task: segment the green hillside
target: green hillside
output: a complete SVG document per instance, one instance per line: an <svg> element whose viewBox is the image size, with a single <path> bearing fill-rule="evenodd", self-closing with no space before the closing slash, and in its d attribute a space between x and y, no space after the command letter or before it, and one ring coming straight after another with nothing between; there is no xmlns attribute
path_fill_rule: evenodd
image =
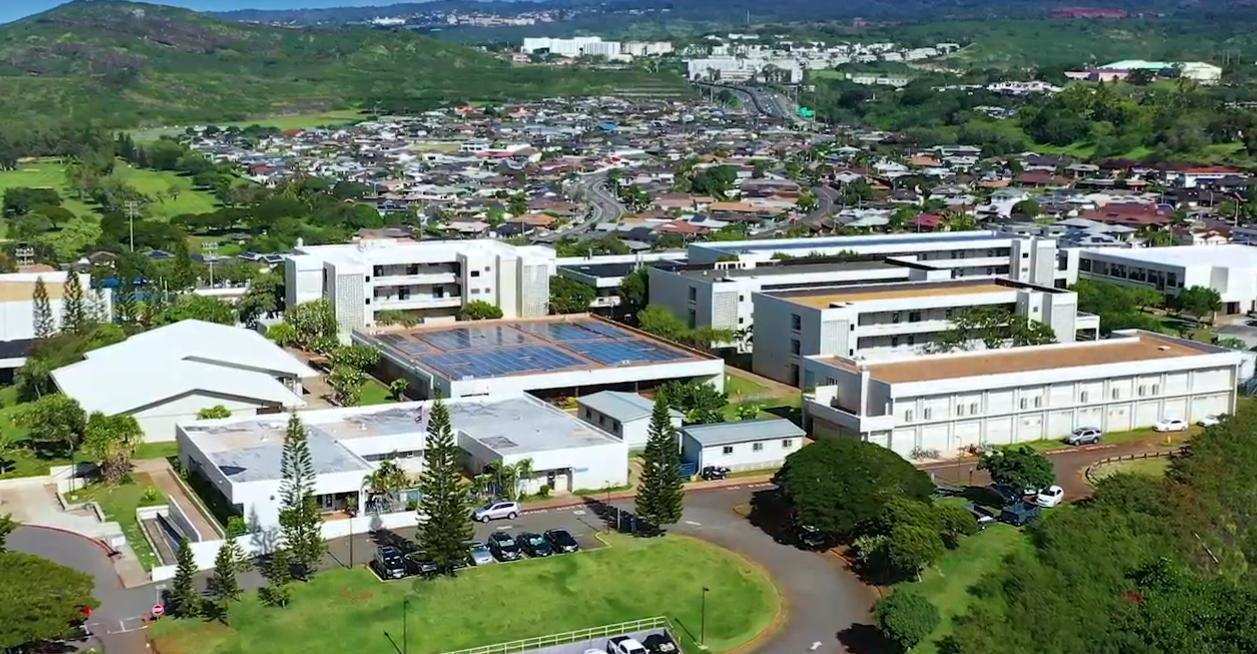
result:
<svg viewBox="0 0 1257 654"><path fill-rule="evenodd" d="M492 100L578 93L610 92L626 86L650 85L657 77L643 72L579 70L514 65L480 51L405 32L362 29L292 29L228 22L178 8L108 0L80 0L0 28L0 120L34 124L69 118L78 122L89 120L111 127L233 121L278 114L305 114L351 107L387 111L417 110L453 100ZM679 87L679 77L669 81Z"/></svg>

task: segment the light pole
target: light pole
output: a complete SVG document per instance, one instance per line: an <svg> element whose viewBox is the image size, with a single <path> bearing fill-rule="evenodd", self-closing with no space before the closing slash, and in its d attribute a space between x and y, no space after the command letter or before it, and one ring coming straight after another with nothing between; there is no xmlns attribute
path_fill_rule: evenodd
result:
<svg viewBox="0 0 1257 654"><path fill-rule="evenodd" d="M702 588L701 599L700 622L700 647L706 650L705 643L705 618L706 596L709 589L705 584Z"/></svg>
<svg viewBox="0 0 1257 654"><path fill-rule="evenodd" d="M403 641L402 645L404 654L408 654L409 650L408 631L407 627L408 621L407 619L409 598L404 596L403 601L403 635L402 637Z"/></svg>

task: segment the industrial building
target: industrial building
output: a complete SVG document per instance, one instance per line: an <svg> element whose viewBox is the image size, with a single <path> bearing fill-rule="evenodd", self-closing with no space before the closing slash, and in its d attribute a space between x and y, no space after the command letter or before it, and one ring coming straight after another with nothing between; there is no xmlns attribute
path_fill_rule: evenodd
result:
<svg viewBox="0 0 1257 654"><path fill-rule="evenodd" d="M911 356L874 362L822 355L805 358L805 375L816 381L804 401L805 424L814 437L856 437L887 447L909 459L946 457L988 446L1067 436L1074 428L1095 427L1109 433L1149 427L1162 419L1196 420L1234 411L1241 354L1224 348L1133 330L1115 332L1111 339L987 351Z"/></svg>
<svg viewBox="0 0 1257 654"><path fill-rule="evenodd" d="M465 304L478 300L500 307L507 318L544 316L548 312L550 275L554 272L554 250L539 246L515 246L496 240L415 241L404 239L369 239L347 244L299 246L285 258L286 307L291 307L324 297L331 303L342 332L376 326L381 312L398 312L417 319L453 318Z"/></svg>
<svg viewBox="0 0 1257 654"><path fill-rule="evenodd" d="M1148 287L1173 296L1185 288L1198 287L1211 288L1219 293L1223 305L1221 314L1242 314L1257 309L1257 248L1247 245L1229 244L1146 248L1111 248L1085 249L1078 251L1078 274L1079 278L1129 285Z"/></svg>
<svg viewBox="0 0 1257 654"><path fill-rule="evenodd" d="M790 454L802 448L805 443L806 432L790 420L778 418L700 425L691 425L680 430L683 460L699 471L708 466L726 467L733 471L760 470L780 467Z"/></svg>
<svg viewBox="0 0 1257 654"><path fill-rule="evenodd" d="M809 387L818 382L804 375L803 359L812 355L829 355L871 360L927 352L942 333L953 328L958 311L986 308L1007 310L1011 314L1051 326L1057 342L1074 342L1080 322L1077 311L1077 297L1073 292L998 278L972 278L958 280L876 284L807 289L754 294L754 328L753 371L791 385ZM1085 315L1081 322L1089 337L1096 337L1099 326L1097 317Z"/></svg>
<svg viewBox="0 0 1257 654"><path fill-rule="evenodd" d="M544 486L557 493L621 486L627 483L628 456L626 443L536 398L518 395L509 397L459 399L447 403L458 445L466 454L468 473L478 474L489 464L515 464L524 459L531 459L533 476L521 481L521 492L534 493ZM394 461L414 478L421 472L423 451L432 407L430 401L301 412L300 417L306 430L314 473L313 491L320 508L327 514L368 506L364 481L381 461ZM254 530L267 530L278 526L282 451L289 415L208 420L178 426L179 456L185 472L202 477Z"/></svg>
<svg viewBox="0 0 1257 654"><path fill-rule="evenodd" d="M380 374L386 378L405 378L409 383L409 392L425 398L512 395L527 392L542 395L579 395L604 390L634 391L674 380L703 380L722 390L724 366L722 359L661 340L619 324L587 315L570 315L528 320L507 320L464 322L452 325L352 333L353 342L378 349L382 355Z"/></svg>

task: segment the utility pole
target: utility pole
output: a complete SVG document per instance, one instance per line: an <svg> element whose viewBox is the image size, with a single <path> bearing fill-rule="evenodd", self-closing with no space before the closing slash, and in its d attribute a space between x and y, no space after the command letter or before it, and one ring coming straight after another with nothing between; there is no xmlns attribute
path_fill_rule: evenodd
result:
<svg viewBox="0 0 1257 654"><path fill-rule="evenodd" d="M214 276L213 265L216 258L217 244L212 242L207 241L202 243L202 249L209 271L209 285L212 289L214 285Z"/></svg>
<svg viewBox="0 0 1257 654"><path fill-rule="evenodd" d="M705 642L705 617L706 595L710 589L704 585L702 588L701 600L700 637L700 648L706 649Z"/></svg>

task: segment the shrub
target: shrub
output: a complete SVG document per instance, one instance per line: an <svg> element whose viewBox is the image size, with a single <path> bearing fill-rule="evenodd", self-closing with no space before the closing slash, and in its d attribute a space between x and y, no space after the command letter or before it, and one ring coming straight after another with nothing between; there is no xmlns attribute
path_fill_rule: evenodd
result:
<svg viewBox="0 0 1257 654"><path fill-rule="evenodd" d="M918 592L908 589L901 589L876 603L874 614L879 628L884 636L905 651L909 650L924 640L939 624L940 616L937 608Z"/></svg>

